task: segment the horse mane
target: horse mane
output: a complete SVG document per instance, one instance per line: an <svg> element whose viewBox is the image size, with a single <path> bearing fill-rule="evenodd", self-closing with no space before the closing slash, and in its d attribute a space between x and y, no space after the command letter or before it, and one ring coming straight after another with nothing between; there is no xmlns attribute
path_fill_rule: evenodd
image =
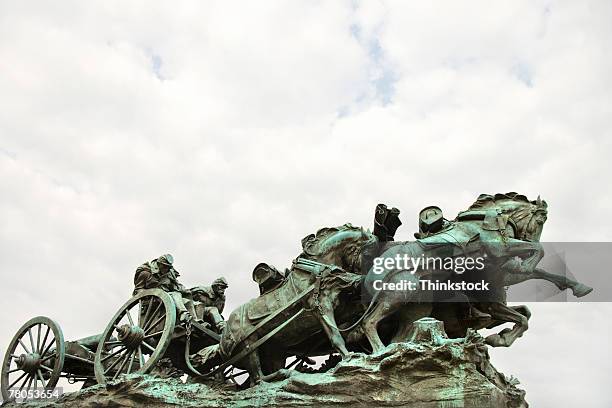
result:
<svg viewBox="0 0 612 408"><path fill-rule="evenodd" d="M347 231L358 232L364 232L362 227L356 227L349 223L336 227L325 227L318 230L315 234L311 234L303 238L301 242L304 253L311 256L317 256L322 254L322 249L321 244L327 240L330 237L335 234Z"/></svg>
<svg viewBox="0 0 612 408"><path fill-rule="evenodd" d="M498 193L493 195L487 194L481 194L477 199L467 210L472 210L485 209L498 206L499 201L512 201L520 203L536 205L537 206L546 208L547 206L546 201L542 201L538 196L537 200L530 201L526 196L515 192L504 193Z"/></svg>
<svg viewBox="0 0 612 408"><path fill-rule="evenodd" d="M531 220L535 213L539 211L547 213L547 205L546 201L541 200L539 196L537 200L532 201L528 200L526 196L514 192L510 192L505 194L500 193L493 195L481 194L475 202L469 207L468 211L473 210L486 210L492 208L496 208L506 214L512 221L518 233L522 234L529 225Z"/></svg>

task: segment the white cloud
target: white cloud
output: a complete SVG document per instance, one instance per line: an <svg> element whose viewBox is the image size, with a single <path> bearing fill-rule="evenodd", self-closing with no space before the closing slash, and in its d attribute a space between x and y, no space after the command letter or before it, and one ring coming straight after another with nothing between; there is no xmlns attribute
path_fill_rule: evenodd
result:
<svg viewBox="0 0 612 408"><path fill-rule="evenodd" d="M410 239L419 209L435 202L450 216L469 205L479 193L517 190L534 198L538 193L550 203L550 217L543 237L548 240L611 240L612 234L605 215L612 202L605 178L610 172L611 60L608 50L611 11L608 2L541 2L477 3L333 2L180 3L68 2L57 4L24 1L0 4L0 264L3 280L0 305L3 310L1 344L6 344L12 331L32 315L45 314L58 317L69 339L101 331L108 318L129 296L133 269L142 262L168 251L173 252L187 284L206 283L222 273L230 282L230 308L257 294L249 275L253 266L263 260L284 268L299 251L300 238L319 227L350 222L369 226L375 204L383 201L401 208L405 225L398 231L401 239ZM593 361L595 351L584 339L565 340L580 324L581 317L573 314L554 341L546 334L547 320L534 320L528 336L520 340L522 350L541 350L547 341L585 349L584 361ZM524 366L512 348L503 367L521 374L530 402L543 407L550 396ZM544 317L564 312L564 304L533 308ZM570 378L556 378L560 398L568 395ZM609 378L609 371L599 366L588 378ZM591 304L582 307L595 315L608 306ZM543 363L557 368L568 363L549 357Z"/></svg>

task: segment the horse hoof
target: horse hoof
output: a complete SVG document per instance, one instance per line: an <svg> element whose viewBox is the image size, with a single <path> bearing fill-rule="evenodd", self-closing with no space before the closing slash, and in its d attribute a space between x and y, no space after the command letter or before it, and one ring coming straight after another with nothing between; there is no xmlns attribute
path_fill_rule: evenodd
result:
<svg viewBox="0 0 612 408"><path fill-rule="evenodd" d="M357 354L354 352L348 352L346 353L341 354L341 359L344 361L349 360Z"/></svg>
<svg viewBox="0 0 612 408"><path fill-rule="evenodd" d="M572 288L573 295L576 297L581 297L585 296L593 291L593 288L583 284L578 284Z"/></svg>
<svg viewBox="0 0 612 408"><path fill-rule="evenodd" d="M502 337L498 334L494 334L487 336L485 339L485 343L492 347L500 347L505 346L505 343Z"/></svg>

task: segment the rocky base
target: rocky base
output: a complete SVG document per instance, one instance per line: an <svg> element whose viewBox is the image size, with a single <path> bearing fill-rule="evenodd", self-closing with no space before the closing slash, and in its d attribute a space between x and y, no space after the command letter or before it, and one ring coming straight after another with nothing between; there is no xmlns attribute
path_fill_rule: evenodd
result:
<svg viewBox="0 0 612 408"><path fill-rule="evenodd" d="M229 407L274 406L286 407L307 406L327 407L338 406L395 406L429 408L464 408L507 407L518 408L529 407L524 398L525 392L517 388L518 381L506 378L490 364L487 348L479 334L471 333L466 339L448 340L433 319L423 319L415 325L414 339L420 342L392 344L379 353L372 355L355 354L324 373L288 372L288 378L272 383L264 383L243 391L237 391L232 386L210 383L183 383L180 379L138 375L131 375L112 383L94 386L76 393L69 394L54 402L29 403L24 406L39 407L135 407L139 406L158 407L178 406L191 407Z"/></svg>

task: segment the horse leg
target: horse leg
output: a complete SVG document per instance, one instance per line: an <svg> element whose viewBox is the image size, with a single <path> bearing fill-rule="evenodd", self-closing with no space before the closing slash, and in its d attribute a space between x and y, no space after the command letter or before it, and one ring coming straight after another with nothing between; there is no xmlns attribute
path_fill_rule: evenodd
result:
<svg viewBox="0 0 612 408"><path fill-rule="evenodd" d="M260 352L260 356L262 371L265 375L272 373L285 368L285 362L288 356L276 348L270 349L262 349L263 345L258 349Z"/></svg>
<svg viewBox="0 0 612 408"><path fill-rule="evenodd" d="M433 308L432 303L409 303L402 306L399 313L399 326L397 331L393 337L391 343L407 342L409 333L413 322L421 318L430 316Z"/></svg>
<svg viewBox="0 0 612 408"><path fill-rule="evenodd" d="M524 316L529 320L532 314L529 308L525 305L518 305L509 307ZM485 326L487 329L491 329L498 326L503 324L507 321L493 320L489 325Z"/></svg>
<svg viewBox="0 0 612 408"><path fill-rule="evenodd" d="M272 382L287 379L291 374L290 370L285 369L285 363L287 356L283 354L280 356L275 356L274 353L269 353L265 355L263 363L263 371L270 374L264 375L260 380L267 382Z"/></svg>
<svg viewBox="0 0 612 408"><path fill-rule="evenodd" d="M261 363L258 352L259 351L255 350L249 354L248 359L247 367L248 367L247 371L249 372L250 385L253 386L261 382L263 377L263 373L261 367Z"/></svg>
<svg viewBox="0 0 612 408"><path fill-rule="evenodd" d="M521 314L527 318L527 320L529 320L531 316L531 312L529 308L525 305L516 305L518 306L513 306L510 308Z"/></svg>
<svg viewBox="0 0 612 408"><path fill-rule="evenodd" d="M511 329L504 329L499 333L490 335L485 338L486 343L494 347L508 347L513 344L516 339L521 336L528 328L528 317L530 313L525 305L523 312L526 312L525 315L521 313L514 308L509 307L502 303L494 303L490 305L488 312L491 314L493 319L505 322L510 322L514 323L514 327Z"/></svg>
<svg viewBox="0 0 612 408"><path fill-rule="evenodd" d="M523 241L512 238L508 238L506 244L503 245L498 243L488 242L482 243L485 252L490 254L496 259L510 258L517 257L521 258L522 262L518 263L510 262L505 264L506 268L511 268L516 270L507 270L507 272L513 273L517 272L522 273L533 271L545 254L543 247L539 242L531 242Z"/></svg>
<svg viewBox="0 0 612 408"><path fill-rule="evenodd" d="M593 289L593 288L573 280L565 276L556 274L550 273L540 268L536 268L532 271L522 271L518 272L517 269L509 269L510 274L506 274L504 283L509 286L523 282L532 279L539 279L548 281L554 284L559 290L563 291L567 289L571 289L574 296L578 297L582 297L590 293Z"/></svg>
<svg viewBox="0 0 612 408"><path fill-rule="evenodd" d="M364 319L362 323L363 330L371 345L373 354L381 351L385 347L381 340L377 330L379 322L399 309L402 304L400 301L393 301L393 299L386 299L388 300L381 299L374 306L370 313Z"/></svg>
<svg viewBox="0 0 612 408"><path fill-rule="evenodd" d="M331 297L325 296L320 299L320 313L317 315L321 324L333 347L339 352L343 359L349 356L349 351L347 350L345 342L338 328L335 320L333 304Z"/></svg>

